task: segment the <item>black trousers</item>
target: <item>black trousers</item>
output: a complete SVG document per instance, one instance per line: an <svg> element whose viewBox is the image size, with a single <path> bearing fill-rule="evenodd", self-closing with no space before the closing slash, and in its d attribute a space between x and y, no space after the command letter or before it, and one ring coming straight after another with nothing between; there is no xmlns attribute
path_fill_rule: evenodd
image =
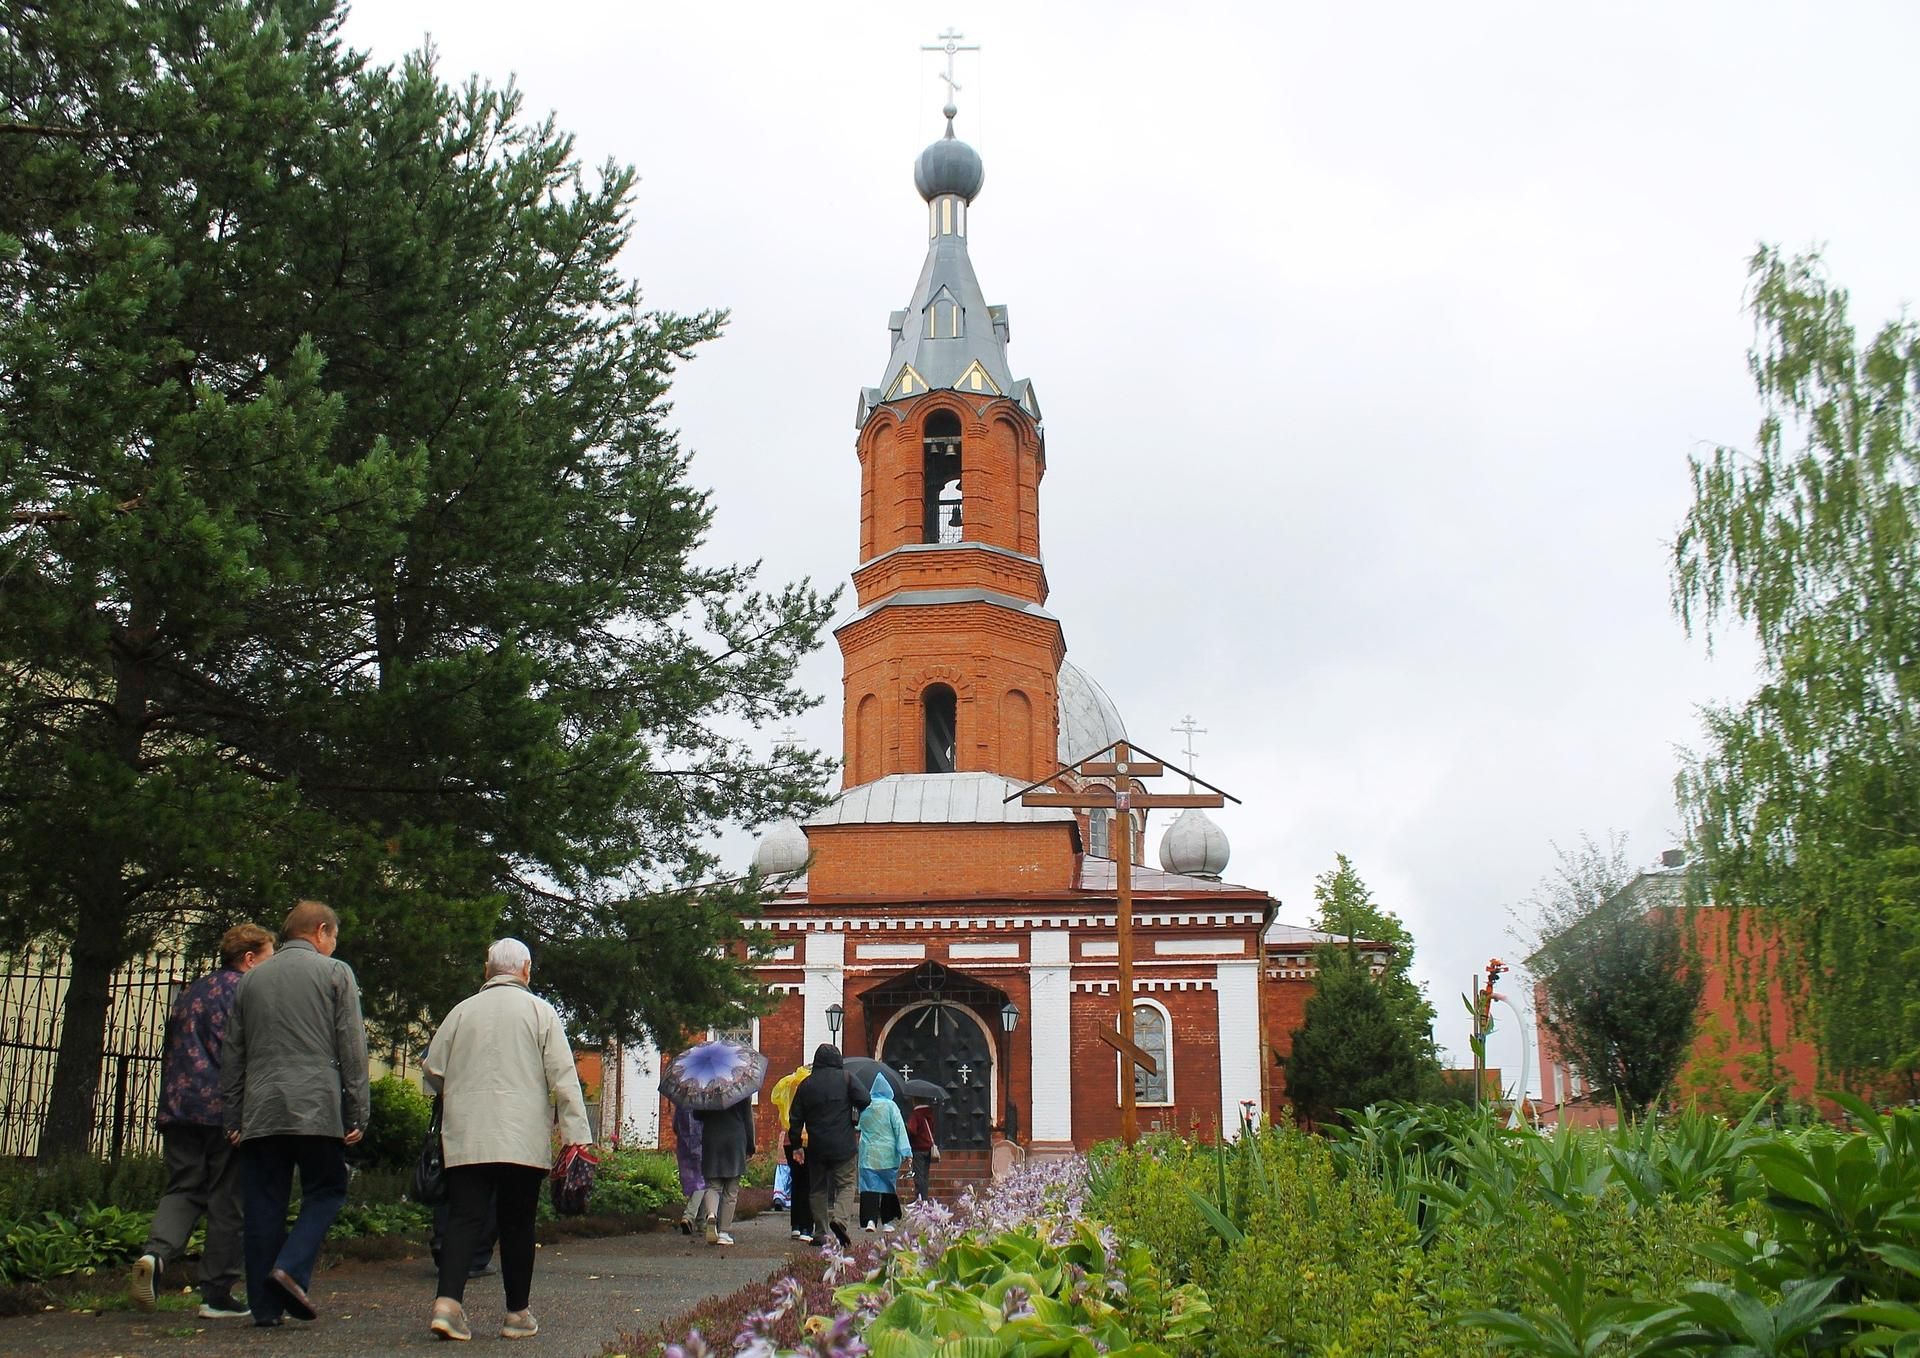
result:
<svg viewBox="0 0 1920 1358"><path fill-rule="evenodd" d="M501 1274L508 1313L520 1311L528 1307L535 1254L535 1225L539 1194L549 1171L539 1167L496 1162L448 1167L447 1176L449 1191L449 1222L440 1260L438 1295L462 1302L469 1267L488 1216L493 1215L498 1231Z"/></svg>
<svg viewBox="0 0 1920 1358"><path fill-rule="evenodd" d="M273 1135L248 1139L240 1144L244 1184L244 1252L249 1304L256 1321L275 1322L284 1314L277 1295L266 1287L267 1275L275 1268L283 1269L305 1289L312 1286L312 1275L327 1233L345 1201L349 1176L343 1140L335 1136ZM295 1170L300 1176L302 1205L290 1230L286 1220Z"/></svg>
<svg viewBox="0 0 1920 1358"><path fill-rule="evenodd" d="M490 1201L483 1216L482 1226L469 1267L469 1276L483 1273L490 1264L497 1239L497 1212ZM444 1198L433 1207L430 1249L437 1270L440 1263L451 1214L451 1203Z"/></svg>

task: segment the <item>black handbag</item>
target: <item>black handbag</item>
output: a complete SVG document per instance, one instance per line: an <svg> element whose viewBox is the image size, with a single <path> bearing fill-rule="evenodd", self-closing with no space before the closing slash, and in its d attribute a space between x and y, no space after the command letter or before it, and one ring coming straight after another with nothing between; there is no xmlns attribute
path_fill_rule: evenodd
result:
<svg viewBox="0 0 1920 1358"><path fill-rule="evenodd" d="M412 1183L412 1195L415 1202L432 1205L445 1201L448 1194L442 1137L442 1098L435 1096L429 1126L413 1170Z"/></svg>

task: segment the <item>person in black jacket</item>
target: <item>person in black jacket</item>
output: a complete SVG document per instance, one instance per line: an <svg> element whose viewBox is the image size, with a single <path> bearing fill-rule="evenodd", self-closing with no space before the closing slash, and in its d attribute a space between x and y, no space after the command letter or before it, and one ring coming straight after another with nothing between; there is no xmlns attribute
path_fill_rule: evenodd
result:
<svg viewBox="0 0 1920 1358"><path fill-rule="evenodd" d="M860 1112L871 1102L868 1092L846 1074L841 1051L830 1043L817 1047L809 1077L797 1088L790 1110L790 1142L796 1146L795 1161L807 1166L816 1243L824 1243L828 1226L844 1247L850 1240L845 1217L854 1202L858 1145L856 1129Z"/></svg>
<svg viewBox="0 0 1920 1358"><path fill-rule="evenodd" d="M702 1127L702 1170L705 1184L703 1208L706 1221L706 1240L709 1245L733 1246L735 1241L729 1230L734 1218L739 1184L755 1148L753 1109L749 1098L722 1111L698 1111L696 1115Z"/></svg>

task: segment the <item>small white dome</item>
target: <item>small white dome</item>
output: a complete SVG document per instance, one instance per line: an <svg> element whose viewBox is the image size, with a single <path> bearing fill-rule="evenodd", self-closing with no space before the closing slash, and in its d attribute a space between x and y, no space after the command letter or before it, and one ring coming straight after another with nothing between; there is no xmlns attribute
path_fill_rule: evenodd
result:
<svg viewBox="0 0 1920 1358"><path fill-rule="evenodd" d="M799 872L806 867L810 853L808 840L800 825L795 820L783 820L772 825L758 843L753 858L753 866L762 876L777 876Z"/></svg>
<svg viewBox="0 0 1920 1358"><path fill-rule="evenodd" d="M1163 836L1159 850L1160 863L1166 871L1183 875L1218 879L1229 862L1230 846L1226 834L1199 808L1188 808L1174 821Z"/></svg>
<svg viewBox="0 0 1920 1358"><path fill-rule="evenodd" d="M1063 661L1057 677L1058 707L1058 762L1064 765L1076 763L1127 737L1127 733L1117 708L1098 683L1071 662Z"/></svg>

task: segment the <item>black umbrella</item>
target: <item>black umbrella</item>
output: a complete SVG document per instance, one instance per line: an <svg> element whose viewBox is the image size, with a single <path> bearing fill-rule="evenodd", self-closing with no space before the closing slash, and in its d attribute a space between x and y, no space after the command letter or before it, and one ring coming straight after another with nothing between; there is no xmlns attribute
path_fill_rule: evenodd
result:
<svg viewBox="0 0 1920 1358"><path fill-rule="evenodd" d="M934 1102L947 1100L949 1096L948 1091L942 1086L924 1079L915 1078L907 1081L904 1092L909 1097Z"/></svg>
<svg viewBox="0 0 1920 1358"><path fill-rule="evenodd" d="M847 1057L843 1063L848 1077L859 1084L862 1089L870 1094L876 1077L883 1074L897 1099L908 1082L894 1068L883 1062L865 1057Z"/></svg>

